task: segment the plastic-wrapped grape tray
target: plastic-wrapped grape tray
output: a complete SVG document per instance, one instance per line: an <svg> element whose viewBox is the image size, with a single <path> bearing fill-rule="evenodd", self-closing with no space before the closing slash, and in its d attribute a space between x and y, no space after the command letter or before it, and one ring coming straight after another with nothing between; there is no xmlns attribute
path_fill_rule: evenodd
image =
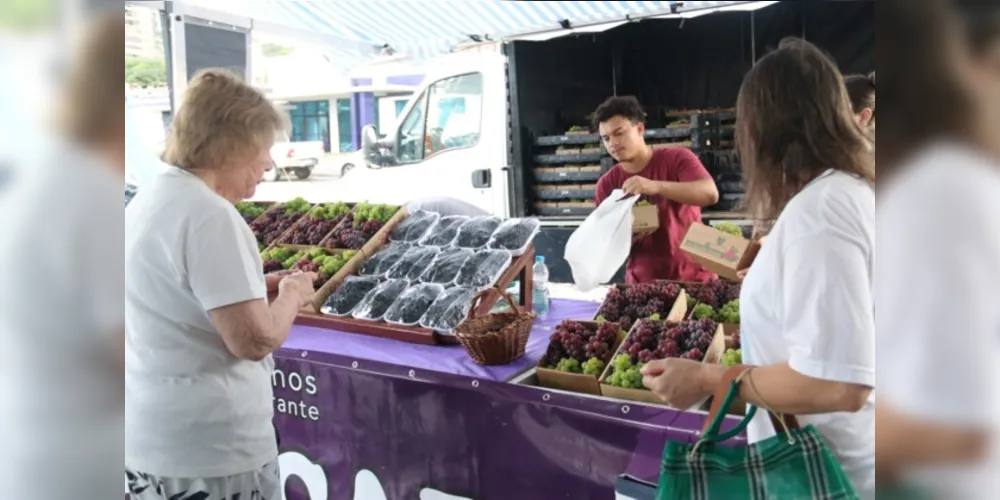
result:
<svg viewBox="0 0 1000 500"><path fill-rule="evenodd" d="M389 241L389 235L401 221L407 217L407 211L405 207L399 209L396 213L368 242L342 269L314 293L312 303L300 312L300 317L314 316L319 315L327 299L348 277L358 274L368 257L376 254ZM301 247L293 245L273 245L277 247L288 247L306 251L316 248L320 246ZM347 250L335 249L325 249L331 253L341 253Z"/></svg>
<svg viewBox="0 0 1000 500"><path fill-rule="evenodd" d="M389 315L382 321L367 321L349 317L340 317L312 312L303 312L297 317L296 324L342 332L379 337L420 344L453 344L457 343L453 336L417 326L407 326L398 324L405 321L389 321ZM513 257L505 270L501 273L494 286L505 291L516 279L520 281L520 294L522 307L531 308L532 267L534 263L534 247L530 244L523 254L518 257ZM480 304L478 311L484 314L489 312L500 298L500 292L496 292ZM378 245L364 250L365 255L372 256L388 244L388 232ZM331 280L324 288L329 288L324 297L336 292L344 280ZM352 274L356 275L363 265L363 261L352 268ZM320 303L316 310L319 311L324 304ZM393 320L400 319L392 316ZM419 285L413 283L411 287Z"/></svg>

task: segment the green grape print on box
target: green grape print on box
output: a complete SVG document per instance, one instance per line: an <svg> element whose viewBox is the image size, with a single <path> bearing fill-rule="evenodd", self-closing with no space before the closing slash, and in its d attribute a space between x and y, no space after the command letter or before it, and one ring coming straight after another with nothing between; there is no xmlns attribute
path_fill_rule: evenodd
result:
<svg viewBox="0 0 1000 500"><path fill-rule="evenodd" d="M721 237L717 239L715 244L709 242L701 243L690 240L684 241L683 248L693 251L696 251L714 256L731 263L738 263L742 256L740 252L736 247L731 245L728 249L724 247L728 240Z"/></svg>

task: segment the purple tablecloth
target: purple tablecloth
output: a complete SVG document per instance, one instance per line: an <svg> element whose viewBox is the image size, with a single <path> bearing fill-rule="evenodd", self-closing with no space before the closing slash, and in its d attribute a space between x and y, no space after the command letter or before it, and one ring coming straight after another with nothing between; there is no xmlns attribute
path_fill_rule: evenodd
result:
<svg viewBox="0 0 1000 500"><path fill-rule="evenodd" d="M428 370L497 381L507 381L534 365L544 354L549 342L549 338L557 325L565 319L588 320L594 317L599 304L592 302L556 299L552 301L550 313L546 318L537 320L528 343L526 356L509 365L497 367L481 367L470 359L461 346L433 346L412 344L398 341L317 328L294 326L287 341L283 347L287 349L329 353L369 360L406 366L416 369Z"/></svg>

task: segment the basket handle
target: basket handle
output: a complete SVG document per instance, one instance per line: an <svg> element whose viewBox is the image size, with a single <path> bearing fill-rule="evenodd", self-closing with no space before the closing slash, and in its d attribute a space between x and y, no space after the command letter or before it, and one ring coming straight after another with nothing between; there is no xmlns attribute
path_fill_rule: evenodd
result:
<svg viewBox="0 0 1000 500"><path fill-rule="evenodd" d="M495 292L499 293L502 299L506 301L512 310L519 315L523 314L523 310L513 299L511 295L505 291L495 287L481 291L475 296L472 302L473 306L470 310L468 319L475 319L477 316L477 312L482 302L490 295Z"/></svg>

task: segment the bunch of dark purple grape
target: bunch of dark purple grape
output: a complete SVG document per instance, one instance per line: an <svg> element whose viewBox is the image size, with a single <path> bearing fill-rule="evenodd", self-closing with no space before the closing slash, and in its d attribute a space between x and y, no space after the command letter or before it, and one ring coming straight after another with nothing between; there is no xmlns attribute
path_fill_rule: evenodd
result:
<svg viewBox="0 0 1000 500"><path fill-rule="evenodd" d="M640 319L649 318L656 315L663 317L667 316L681 292L680 286L674 283L660 282L633 285L623 288L612 287L598 313L599 318L610 321L619 323L622 328L628 330Z"/></svg>
<svg viewBox="0 0 1000 500"><path fill-rule="evenodd" d="M565 321L557 326L555 333L550 337L551 341L544 362L545 366L557 366L562 360L571 359L582 363L590 359L595 358L607 364L614 354L614 349L621 329L617 323L609 322L601 322L596 329L592 329L579 322L573 321Z"/></svg>
<svg viewBox="0 0 1000 500"><path fill-rule="evenodd" d="M360 250L368 241L381 227L381 225L369 234L364 230L372 228L365 225L359 228L354 228L354 219L353 214L348 214L343 219L326 241L323 246L329 249L345 249ZM378 221L368 221L368 223L378 223Z"/></svg>
<svg viewBox="0 0 1000 500"><path fill-rule="evenodd" d="M265 247L269 246L277 240L302 217L311 210L312 205L304 199L300 197L267 210L263 215L255 220L250 226L260 246Z"/></svg>
<svg viewBox="0 0 1000 500"><path fill-rule="evenodd" d="M320 244L324 238L346 218L351 213L351 207L341 201L316 207L297 223L291 231L278 242L282 244L305 245L311 246Z"/></svg>
<svg viewBox="0 0 1000 500"><path fill-rule="evenodd" d="M700 303L711 305L714 309L718 310L727 304L740 298L740 291L741 289L739 284L721 280L715 280L707 283L696 292L695 297Z"/></svg>
<svg viewBox="0 0 1000 500"><path fill-rule="evenodd" d="M635 327L633 332L623 345L622 352L630 356L633 364L645 364L655 360L671 358L680 358L701 361L713 341L717 326L714 321L708 319L697 321L687 321L675 324L648 320L640 320Z"/></svg>

